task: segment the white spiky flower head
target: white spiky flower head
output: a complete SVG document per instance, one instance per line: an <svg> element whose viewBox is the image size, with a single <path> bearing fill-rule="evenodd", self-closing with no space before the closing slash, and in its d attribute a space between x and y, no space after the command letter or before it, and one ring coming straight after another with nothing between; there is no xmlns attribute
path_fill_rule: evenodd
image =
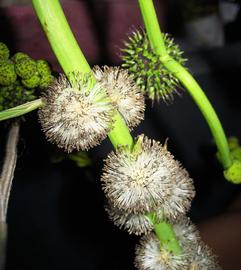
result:
<svg viewBox="0 0 241 270"><path fill-rule="evenodd" d="M178 173L175 173L173 178L173 182L172 189L170 193L170 195L164 202L161 208L162 208L164 218L168 220L173 222L174 221L186 214L186 213L190 208L193 197L194 199L195 193L195 189L193 184L193 180L190 177L188 173L181 165L178 161L175 161L176 165L178 168Z"/></svg>
<svg viewBox="0 0 241 270"><path fill-rule="evenodd" d="M131 129L138 125L140 121L144 119L144 115L145 105L144 96L140 89L136 84L131 76L129 75L127 70L116 67L110 67L106 66L102 69L97 66L94 69L96 79L103 87L107 92L109 96L112 101L116 106L120 114L121 114L129 128Z"/></svg>
<svg viewBox="0 0 241 270"><path fill-rule="evenodd" d="M46 91L43 95L44 105L39 111L39 117L42 128L48 140L54 143L59 147L69 152L75 149L78 150L86 150L100 143L100 141L104 139L111 128L114 109L105 91L98 83L90 88L90 75L79 74L75 74L74 87L71 86L71 84L64 75L60 75L59 79L54 81L53 83Z"/></svg>
<svg viewBox="0 0 241 270"><path fill-rule="evenodd" d="M102 179L103 183L103 189L108 199L114 206L123 211L134 214L153 212L161 208L170 197L173 191L173 185L176 185L176 178L178 180L181 169L178 162L174 160L174 158L167 150L165 146L154 140L150 140L142 135L138 137L136 145L132 151L124 147L120 148L115 152L111 152L107 158L103 171ZM183 204L190 204L189 198L181 200ZM193 198L193 188L189 196ZM187 209L184 205L182 209Z"/></svg>
<svg viewBox="0 0 241 270"><path fill-rule="evenodd" d="M217 256L215 256L211 250L206 244L201 241L199 241L195 248L193 248L191 256L189 257L190 263L190 265L189 270L220 270L223 269L219 266Z"/></svg>
<svg viewBox="0 0 241 270"><path fill-rule="evenodd" d="M176 255L172 252L168 251L164 246L161 246L159 241L154 234L149 234L151 235L144 236L140 241L139 245L137 245L136 250L135 266L140 270L188 270L188 260L186 255L182 254Z"/></svg>
<svg viewBox="0 0 241 270"><path fill-rule="evenodd" d="M119 210L119 209L110 205L109 205L105 208L108 214L111 221L118 227L125 230L130 234L140 235L145 234L145 235L153 230L153 226L147 217L143 214L134 214Z"/></svg>

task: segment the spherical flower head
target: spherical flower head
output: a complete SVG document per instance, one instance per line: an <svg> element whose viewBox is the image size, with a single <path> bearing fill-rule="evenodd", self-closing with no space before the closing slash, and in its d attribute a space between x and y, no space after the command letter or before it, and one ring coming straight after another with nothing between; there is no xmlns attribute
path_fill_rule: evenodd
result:
<svg viewBox="0 0 241 270"><path fill-rule="evenodd" d="M169 251L163 246L161 246L159 241L154 234L151 234L143 237L142 238L139 245L137 245L136 250L135 266L140 270L188 270L188 263L187 256L182 254L176 255Z"/></svg>
<svg viewBox="0 0 241 270"><path fill-rule="evenodd" d="M18 52L14 54L11 58L11 59L15 64L19 62L20 60L25 59L31 59L27 54L20 52Z"/></svg>
<svg viewBox="0 0 241 270"><path fill-rule="evenodd" d="M39 117L43 130L50 141L69 152L75 149L78 150L86 150L99 144L101 140L103 140L111 129L114 110L112 105L108 99L105 91L101 88L99 84L95 84L90 91L90 84L89 86L90 76L78 74L76 76L75 87L72 87L70 83L64 75L61 75L48 89L44 94L44 102L45 104L39 112Z"/></svg>
<svg viewBox="0 0 241 270"><path fill-rule="evenodd" d="M120 114L121 114L129 128L131 129L136 126L140 123L140 121L144 119L144 112L145 108L144 97L139 88L136 84L133 79L128 73L127 71L118 67L109 67L105 66L103 70L96 66L94 69L95 76L97 80L103 87L107 92L109 96L112 101L116 106Z"/></svg>
<svg viewBox="0 0 241 270"><path fill-rule="evenodd" d="M36 62L38 74L42 76L45 75L51 75L51 70L50 66L47 61L40 59L41 60L37 60Z"/></svg>
<svg viewBox="0 0 241 270"><path fill-rule="evenodd" d="M38 74L34 74L33 76L27 79L22 79L21 81L22 83L25 87L30 89L38 87L40 83L40 79L41 80Z"/></svg>
<svg viewBox="0 0 241 270"><path fill-rule="evenodd" d="M180 88L180 84L177 78L165 68L160 60L160 56L156 54L153 50L146 34L144 31L134 31L130 36L127 42L125 42L125 47L122 51L123 67L128 69L129 73L133 75L135 80L137 84L141 89L150 99L155 100L159 100L161 99L167 102L173 100L173 94ZM186 60L182 58L182 53L177 45L174 44L173 39L169 37L166 33L163 37L165 46L168 54L175 60L181 64L184 64Z"/></svg>
<svg viewBox="0 0 241 270"><path fill-rule="evenodd" d="M174 185L176 185L176 179L178 179L180 168L179 164L167 150L165 146L164 148L158 141L148 139L142 135L138 139L133 151L125 147L121 147L114 152L111 152L107 158L103 171L102 179L103 183L103 189L107 197L114 206L121 210L131 213L139 214L140 213L148 213L157 210L162 207L172 194ZM182 202L186 204L185 198Z"/></svg>
<svg viewBox="0 0 241 270"><path fill-rule="evenodd" d="M18 76L22 77L21 78L26 80L29 79L34 76L37 72L37 67L36 63L33 59L25 57L22 58L16 62L15 66L15 70Z"/></svg>
<svg viewBox="0 0 241 270"><path fill-rule="evenodd" d="M192 255L191 253L189 257L190 263L190 265L189 270L221 270L221 268L218 263L217 256L214 255L210 248L201 241L200 241L192 251Z"/></svg>
<svg viewBox="0 0 241 270"><path fill-rule="evenodd" d="M0 60L0 85L4 86L8 86L14 83L16 83L15 82L17 78L17 74L15 73L14 66L13 62L10 60Z"/></svg>
<svg viewBox="0 0 241 270"><path fill-rule="evenodd" d="M39 87L41 89L45 89L49 87L54 80L54 76L50 75L45 75L40 78Z"/></svg>
<svg viewBox="0 0 241 270"><path fill-rule="evenodd" d="M145 234L145 235L153 230L153 226L147 217L143 214L134 214L119 210L119 209L109 204L106 208L105 208L108 214L111 221L118 227L125 230L130 234L140 235Z"/></svg>
<svg viewBox="0 0 241 270"><path fill-rule="evenodd" d="M164 202L161 207L163 218L168 220L172 222L185 215L190 208L193 197L194 199L195 193L195 189L193 184L193 180L190 177L188 173L181 165L178 161L174 161L176 167L176 171L172 172L174 173L172 183L172 188L170 191L170 195Z"/></svg>
<svg viewBox="0 0 241 270"><path fill-rule="evenodd" d="M10 52L6 44L2 42L0 42L0 60L5 60L9 58Z"/></svg>

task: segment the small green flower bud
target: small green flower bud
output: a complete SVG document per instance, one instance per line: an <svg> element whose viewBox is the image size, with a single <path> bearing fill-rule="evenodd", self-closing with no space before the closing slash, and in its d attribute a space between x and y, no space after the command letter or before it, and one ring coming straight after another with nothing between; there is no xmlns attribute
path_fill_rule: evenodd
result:
<svg viewBox="0 0 241 270"><path fill-rule="evenodd" d="M31 89L32 88L38 87L40 83L40 77L36 74L33 75L33 76L28 79L24 79L21 81L24 86Z"/></svg>
<svg viewBox="0 0 241 270"><path fill-rule="evenodd" d="M46 88L53 82L54 78L52 75L44 75L40 80L39 86L41 89L45 89Z"/></svg>
<svg viewBox="0 0 241 270"><path fill-rule="evenodd" d="M7 86L12 84L16 81L17 77L17 74L15 73L14 64L9 60L3 60L1 61L0 62L0 85Z"/></svg>
<svg viewBox="0 0 241 270"><path fill-rule="evenodd" d="M34 76L37 71L37 66L35 61L29 58L23 58L16 62L15 68L16 72L19 76L25 80L25 79L29 79L33 76Z"/></svg>
<svg viewBox="0 0 241 270"><path fill-rule="evenodd" d="M224 171L224 175L227 180L235 184L240 184L241 182L241 162L238 160L234 160L232 165L226 170Z"/></svg>
<svg viewBox="0 0 241 270"><path fill-rule="evenodd" d="M22 59L30 59L30 57L26 54L21 52L17 52L19 53L14 54L11 59L12 61L16 63L20 61Z"/></svg>
<svg viewBox="0 0 241 270"><path fill-rule="evenodd" d="M43 76L47 75L51 75L51 69L47 61L43 60L37 60L36 62L37 66L37 70L40 75Z"/></svg>
<svg viewBox="0 0 241 270"><path fill-rule="evenodd" d="M9 58L10 53L8 48L5 43L1 42L0 43L0 59L4 60Z"/></svg>

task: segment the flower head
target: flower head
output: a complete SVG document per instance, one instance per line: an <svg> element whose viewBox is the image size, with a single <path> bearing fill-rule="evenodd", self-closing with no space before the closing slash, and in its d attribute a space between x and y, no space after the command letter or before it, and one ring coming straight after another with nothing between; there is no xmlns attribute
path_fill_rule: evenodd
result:
<svg viewBox="0 0 241 270"><path fill-rule="evenodd" d="M177 78L171 73L166 69L160 60L160 56L156 54L153 50L146 34L144 31L135 31L129 38L127 42L125 42L125 47L122 51L123 67L128 69L129 73L133 75L135 80L137 84L141 89L149 98L153 100L155 99L159 100L160 98L165 101L169 101L173 99L173 93L177 92L177 89L180 88L180 84ZM182 53L177 45L174 44L173 39L168 35L166 34L163 36L166 49L168 54L174 59L182 65L185 61L182 57Z"/></svg>
<svg viewBox="0 0 241 270"><path fill-rule="evenodd" d="M221 268L218 264L217 258L212 252L210 248L202 242L200 241L193 250L193 251L190 257L190 266L189 270L201 270L205 269L210 270L221 270Z"/></svg>
<svg viewBox="0 0 241 270"><path fill-rule="evenodd" d="M116 106L120 114L121 114L129 128L133 129L132 128L138 125L140 121L144 119L144 112L145 108L144 97L138 86L137 86L132 77L128 75L128 71L125 70L118 67L109 67L105 66L103 70L98 67L95 67L94 72L97 80L107 92L109 96L112 101Z"/></svg>
<svg viewBox="0 0 241 270"><path fill-rule="evenodd" d="M107 197L112 204L119 209L133 214L146 213L157 210L168 203L165 202L172 196L173 188L176 184L176 179L179 179L179 173L183 174L178 162L174 160L173 156L158 142L147 138L143 136L139 136L137 143L140 146L138 151L131 151L124 147L120 148L115 152L111 152L107 158L106 163L103 170L104 172L102 176L103 186L104 191ZM185 195L182 200L182 204L189 204L189 197L193 198L193 189L191 190L188 196ZM185 209L188 207L184 206L179 209Z"/></svg>
<svg viewBox="0 0 241 270"><path fill-rule="evenodd" d="M178 168L173 178L173 182L172 189L170 192L170 195L163 203L161 208L163 212L163 217L168 220L171 221L175 220L182 216L186 214L186 213L189 209L191 205L192 199L193 199L195 195L195 191L192 179L190 178L188 173L181 165L178 161L175 161L177 168Z"/></svg>
<svg viewBox="0 0 241 270"><path fill-rule="evenodd" d="M143 214L134 214L119 210L118 208L109 205L105 208L109 216L110 220L112 220L115 225L121 229L123 229L127 230L129 234L133 234L137 235L146 234L153 230L153 226L147 217Z"/></svg>
<svg viewBox="0 0 241 270"><path fill-rule="evenodd" d="M163 246L161 246L159 241L154 234L150 234L150 235L142 237L139 245L137 245L136 250L135 266L140 270L178 270L182 269L183 270L187 270L188 264L187 256L182 254L183 255L176 255L169 251Z"/></svg>
<svg viewBox="0 0 241 270"><path fill-rule="evenodd" d="M71 152L73 149L82 150L87 150L96 145L105 138L111 127L113 114L114 110L112 105L108 99L105 91L101 88L99 84L95 84L90 91L89 88L89 76L78 74L76 77L76 86L72 87L66 77L62 75L52 84L44 94L44 101L45 105L39 110L39 117L43 130L50 141L56 144L61 148L64 148L67 152Z"/></svg>

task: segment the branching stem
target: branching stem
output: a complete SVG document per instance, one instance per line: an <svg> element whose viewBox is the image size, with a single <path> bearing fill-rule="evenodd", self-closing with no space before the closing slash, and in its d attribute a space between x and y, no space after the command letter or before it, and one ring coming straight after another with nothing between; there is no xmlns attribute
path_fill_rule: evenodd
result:
<svg viewBox="0 0 241 270"><path fill-rule="evenodd" d="M32 0L33 5L36 13L49 40L51 46L59 62L71 82L73 72L92 72L88 64L76 42L72 34L58 0ZM116 113L115 117L115 122L112 130L108 135L111 142L115 148L121 145L126 145L132 148L133 146L133 139L125 122L119 113ZM171 252L179 254L180 252L180 247L172 228L169 224L162 222L158 228L158 224L154 224L155 230L157 233L157 237L161 237L162 234L165 234L160 241L164 242L167 249Z"/></svg>
<svg viewBox="0 0 241 270"><path fill-rule="evenodd" d="M168 55L165 49L163 37L160 28L154 7L153 0L138 0L148 37L154 51L158 55L160 55L160 59L165 67L178 78L178 80L182 83L194 100L202 113L210 129L216 144L224 170L228 168L232 165L232 161L230 155L227 139L221 124L217 115L211 104L203 91L199 85L189 72L183 67Z"/></svg>

